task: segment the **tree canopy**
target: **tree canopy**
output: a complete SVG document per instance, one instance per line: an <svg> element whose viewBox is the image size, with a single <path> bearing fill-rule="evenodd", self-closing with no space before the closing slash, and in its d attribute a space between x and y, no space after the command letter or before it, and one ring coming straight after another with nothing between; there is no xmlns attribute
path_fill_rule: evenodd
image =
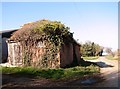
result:
<svg viewBox="0 0 120 89"><path fill-rule="evenodd" d="M103 47L100 46L100 45L90 41L88 41L83 44L81 44L81 52L82 56L95 56L100 55L101 56L103 51Z"/></svg>

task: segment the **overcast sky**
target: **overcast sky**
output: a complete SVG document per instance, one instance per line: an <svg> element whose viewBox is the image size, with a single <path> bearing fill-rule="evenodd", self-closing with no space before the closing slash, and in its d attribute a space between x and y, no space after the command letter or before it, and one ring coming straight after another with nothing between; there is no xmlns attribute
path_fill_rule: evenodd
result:
<svg viewBox="0 0 120 89"><path fill-rule="evenodd" d="M2 24L0 27L3 30L9 30L13 29L20 28L20 26L28 22L32 22L43 19L54 20L60 21L66 25L66 26L70 27L70 31L73 32L74 32L74 38L80 40L78 41L83 43L88 40L100 44L101 46L110 47L114 49L117 49L118 47L118 3L116 2L55 2L57 3L53 2L2 2Z"/></svg>

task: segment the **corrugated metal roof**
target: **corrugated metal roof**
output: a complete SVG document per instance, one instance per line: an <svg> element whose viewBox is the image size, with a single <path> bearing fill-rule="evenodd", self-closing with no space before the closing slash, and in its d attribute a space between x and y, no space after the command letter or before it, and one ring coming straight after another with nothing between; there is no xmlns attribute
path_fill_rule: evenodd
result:
<svg viewBox="0 0 120 89"><path fill-rule="evenodd" d="M16 29L12 30L5 30L0 32L1 35L2 33L2 39L3 37L10 38L10 36L11 36L13 32L17 31L19 29Z"/></svg>

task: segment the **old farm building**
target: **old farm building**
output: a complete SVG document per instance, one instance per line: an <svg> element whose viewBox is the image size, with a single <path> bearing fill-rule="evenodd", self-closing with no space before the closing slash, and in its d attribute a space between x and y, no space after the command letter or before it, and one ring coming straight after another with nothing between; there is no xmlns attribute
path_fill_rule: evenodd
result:
<svg viewBox="0 0 120 89"><path fill-rule="evenodd" d="M10 38L12 33L18 30L16 29L12 30L10 30L2 31L0 33L0 52L1 50L0 54L1 52L0 56L1 55L0 59L0 63L2 63L7 62L8 54L8 47L6 41L6 40Z"/></svg>
<svg viewBox="0 0 120 89"><path fill-rule="evenodd" d="M24 24L18 31L14 32L12 36L7 40L8 46L8 60L10 64L17 66L24 66L22 65L31 66L35 66L43 68L54 68L75 66L79 64L81 59L80 50L80 46L73 38L72 33L69 32L69 28L68 27L64 27L66 26L60 22L54 21L45 20L41 20L39 21L38 21L31 23Z"/></svg>

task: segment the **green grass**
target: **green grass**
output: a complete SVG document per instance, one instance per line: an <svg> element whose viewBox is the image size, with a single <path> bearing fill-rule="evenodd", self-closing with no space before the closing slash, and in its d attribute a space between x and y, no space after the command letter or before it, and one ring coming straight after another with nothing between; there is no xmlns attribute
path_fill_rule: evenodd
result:
<svg viewBox="0 0 120 89"><path fill-rule="evenodd" d="M89 65L91 66L83 67L79 66L70 68L62 69L64 68L54 69L41 69L30 67L2 67L2 69L0 69L0 72L1 70L3 74L14 74L22 76L29 76L40 77L50 79L67 79L76 77L80 77L86 75L92 74L95 73L99 73L100 70L98 66L93 65Z"/></svg>
<svg viewBox="0 0 120 89"><path fill-rule="evenodd" d="M94 56L90 57L81 57L85 60L94 60L99 58L99 56Z"/></svg>

